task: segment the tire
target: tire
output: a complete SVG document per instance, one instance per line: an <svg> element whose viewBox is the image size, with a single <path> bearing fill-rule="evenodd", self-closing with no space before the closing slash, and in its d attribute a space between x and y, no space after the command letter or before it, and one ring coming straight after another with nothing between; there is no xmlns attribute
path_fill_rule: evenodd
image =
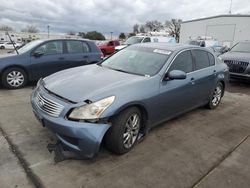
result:
<svg viewBox="0 0 250 188"><path fill-rule="evenodd" d="M209 102L207 103L206 107L210 109L214 109L217 108L220 103L222 97L224 92L224 87L222 83L220 82L218 82L215 88L209 98Z"/></svg>
<svg viewBox="0 0 250 188"><path fill-rule="evenodd" d="M1 78L3 86L8 89L18 89L24 87L27 83L27 76L26 72L22 69L17 67L13 67L5 70L2 75L2 78Z"/></svg>
<svg viewBox="0 0 250 188"><path fill-rule="evenodd" d="M3 46L1 46L0 49L5 49L5 47Z"/></svg>
<svg viewBox="0 0 250 188"><path fill-rule="evenodd" d="M116 154L120 155L128 152L134 147L137 142L138 137L140 129L142 122L142 117L141 113L139 109L135 107L131 107L123 111L111 121L112 125L105 136L105 145L108 150ZM134 127L134 130L129 128L129 124L130 126L131 124L136 123Z"/></svg>

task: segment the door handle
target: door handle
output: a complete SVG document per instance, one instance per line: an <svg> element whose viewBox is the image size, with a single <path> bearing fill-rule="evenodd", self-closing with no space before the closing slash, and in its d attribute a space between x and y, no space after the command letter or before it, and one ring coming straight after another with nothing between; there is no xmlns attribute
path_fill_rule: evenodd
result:
<svg viewBox="0 0 250 188"><path fill-rule="evenodd" d="M66 58L62 57L57 58L60 60L64 60Z"/></svg>
<svg viewBox="0 0 250 188"><path fill-rule="evenodd" d="M82 57L84 58L88 58L88 56L86 55L84 56Z"/></svg>

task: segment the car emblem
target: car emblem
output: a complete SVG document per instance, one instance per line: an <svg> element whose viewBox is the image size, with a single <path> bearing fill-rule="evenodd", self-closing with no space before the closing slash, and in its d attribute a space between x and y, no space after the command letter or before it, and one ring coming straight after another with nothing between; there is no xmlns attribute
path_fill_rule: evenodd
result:
<svg viewBox="0 0 250 188"><path fill-rule="evenodd" d="M38 99L38 102L39 106L43 107L44 105L44 101L40 99Z"/></svg>

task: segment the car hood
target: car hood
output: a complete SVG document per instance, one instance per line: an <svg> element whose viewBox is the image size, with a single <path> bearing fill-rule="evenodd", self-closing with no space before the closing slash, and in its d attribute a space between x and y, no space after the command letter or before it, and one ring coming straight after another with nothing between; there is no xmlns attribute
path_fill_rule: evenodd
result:
<svg viewBox="0 0 250 188"><path fill-rule="evenodd" d="M220 58L223 60L234 60L243 61L250 62L250 53L234 52L228 52L226 53L221 55Z"/></svg>
<svg viewBox="0 0 250 188"><path fill-rule="evenodd" d="M146 80L146 77L120 72L96 65L89 65L70 69L59 72L45 78L44 81L44 87L53 93L71 101L76 102L81 102L87 100L91 100L95 101L103 98L115 95L125 89L129 89L129 85L145 80Z"/></svg>

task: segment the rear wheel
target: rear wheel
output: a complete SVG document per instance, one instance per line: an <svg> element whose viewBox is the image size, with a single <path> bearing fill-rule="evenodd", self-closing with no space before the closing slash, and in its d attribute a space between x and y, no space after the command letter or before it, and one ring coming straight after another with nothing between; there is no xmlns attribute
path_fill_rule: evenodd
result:
<svg viewBox="0 0 250 188"><path fill-rule="evenodd" d="M3 86L4 86L9 89L18 89L24 87L27 83L27 76L26 72L22 69L21 68L13 67L14 68L10 68L4 71L2 75L2 82Z"/></svg>
<svg viewBox="0 0 250 188"><path fill-rule="evenodd" d="M1 46L0 49L5 49L5 47L3 46Z"/></svg>
<svg viewBox="0 0 250 188"><path fill-rule="evenodd" d="M105 136L105 144L107 149L117 154L122 154L126 153L132 149L137 142L138 137L142 121L142 118L141 113L139 109L135 107L134 107L127 109L119 114L118 116L113 119L112 123L112 127L110 128Z"/></svg>
<svg viewBox="0 0 250 188"><path fill-rule="evenodd" d="M217 107L220 103L224 90L224 87L222 83L220 82L218 83L217 84L212 94L211 95L208 103L207 106L209 109L213 109Z"/></svg>

